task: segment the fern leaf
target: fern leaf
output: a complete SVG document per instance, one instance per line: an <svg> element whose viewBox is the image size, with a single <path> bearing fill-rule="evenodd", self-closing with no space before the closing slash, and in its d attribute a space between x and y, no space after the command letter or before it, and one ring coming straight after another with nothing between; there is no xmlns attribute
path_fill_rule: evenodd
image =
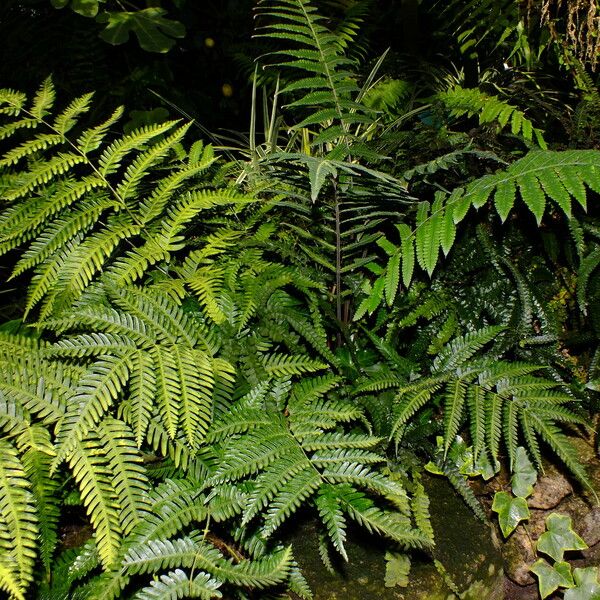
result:
<svg viewBox="0 0 600 600"><path fill-rule="evenodd" d="M566 436L549 419L539 415L533 410L526 410L527 414L533 428L552 449L580 482L591 490L595 494L589 478L584 468L579 461L576 450L571 444Z"/></svg>
<svg viewBox="0 0 600 600"><path fill-rule="evenodd" d="M441 351L436 358L433 364L432 371L437 372L449 369L454 369L461 366L485 345L494 339L505 327L500 326L491 326L469 333L454 340Z"/></svg>
<svg viewBox="0 0 600 600"><path fill-rule="evenodd" d="M151 146L148 150L139 155L127 168L121 181L116 189L118 196L122 199L126 201L136 196L137 189L143 178L148 175L151 168L167 156L174 146L182 140L192 123L188 123L178 128L171 134L167 137Z"/></svg>
<svg viewBox="0 0 600 600"><path fill-rule="evenodd" d="M132 354L132 366L129 384L131 405L126 414L125 419L132 428L137 446L140 448L145 437L150 419L156 393L156 378L153 361L147 352L138 351Z"/></svg>
<svg viewBox="0 0 600 600"><path fill-rule="evenodd" d="M488 404L486 408L486 426L488 443L488 447L493 460L497 462L502 428L502 411L504 399L498 393L488 392L486 396L488 400Z"/></svg>
<svg viewBox="0 0 600 600"><path fill-rule="evenodd" d="M181 384L181 395L180 399L181 405L180 423L191 447L195 448L204 438L209 425L212 419L212 394L215 382L212 366L207 356L200 352L176 347L174 355Z"/></svg>
<svg viewBox="0 0 600 600"><path fill-rule="evenodd" d="M412 548L427 548L432 544L426 535L412 528L408 518L398 513L388 513L377 508L372 501L363 494L349 488L348 492L339 498L342 506L349 516L368 530L381 534L397 542L403 547Z"/></svg>
<svg viewBox="0 0 600 600"><path fill-rule="evenodd" d="M403 427L413 415L425 405L430 399L433 393L438 389L440 384L433 383L429 386L424 386L420 389L412 391L404 392L401 388L394 400L394 420L390 434L390 439L394 439L398 444L402 436Z"/></svg>
<svg viewBox="0 0 600 600"><path fill-rule="evenodd" d="M123 106L116 108L108 119L101 124L95 127L87 129L83 132L76 142L78 150L84 155L87 155L100 147L111 126L115 124L122 117L124 110Z"/></svg>
<svg viewBox="0 0 600 600"><path fill-rule="evenodd" d="M102 177L106 177L111 174L117 171L125 157L132 152L142 148L149 142L155 138L167 132L177 124L177 121L169 121L162 124L156 124L143 127L135 130L128 135L116 141L103 151L98 161L99 167L98 171Z"/></svg>
<svg viewBox="0 0 600 600"><path fill-rule="evenodd" d="M72 101L62 112L58 114L53 123L52 127L59 135L64 136L77 122L79 116L89 111L90 109L90 104L93 97L93 93L89 93L81 96Z"/></svg>
<svg viewBox="0 0 600 600"><path fill-rule="evenodd" d="M23 465L19 459L15 448L7 440L0 440L0 527L3 534L0 540L0 547L2 558L0 565L0 580L7 589L17 597L23 597L26 589L33 579L38 535L39 535L38 517L35 508L35 500Z"/></svg>
<svg viewBox="0 0 600 600"><path fill-rule="evenodd" d="M126 424L116 419L108 418L103 420L99 431L100 439L104 446L108 465L112 476L112 483L120 509L120 515L121 527L124 534L128 534L140 520L144 519L150 507L148 499L150 486L138 453L132 438L132 434Z"/></svg>
<svg viewBox="0 0 600 600"><path fill-rule="evenodd" d="M593 272L597 269L600 264L600 248L595 248L586 256L581 260L577 274L577 297L578 303L583 314L587 314L587 289L589 280Z"/></svg>
<svg viewBox="0 0 600 600"><path fill-rule="evenodd" d="M108 569L113 566L118 557L122 537L121 532L119 514L119 508L114 494L110 472L102 451L102 443L97 436L89 434L83 441L75 440L69 460L69 466L78 485L82 499L95 532L95 537L98 550L103 566Z"/></svg>
<svg viewBox="0 0 600 600"><path fill-rule="evenodd" d="M467 403L470 415L470 424L471 440L473 445L474 459L476 462L485 448L486 415L485 406L485 391L479 386L474 385L468 387L467 398Z"/></svg>
<svg viewBox="0 0 600 600"><path fill-rule="evenodd" d="M446 388L444 407L444 456L446 456L450 447L454 441L460 427L467 391L465 383L462 379L458 378L449 383Z"/></svg>
<svg viewBox="0 0 600 600"><path fill-rule="evenodd" d="M263 534L268 537L278 528L282 525L284 521L311 497L315 494L322 482L320 475L313 470L306 469L301 471L292 479L286 482L278 492L276 496L267 509L264 519L264 525L262 529Z"/></svg>
<svg viewBox="0 0 600 600"><path fill-rule="evenodd" d="M181 409L181 382L178 375L178 371L173 349L161 346L154 346L150 351L153 361L156 378L156 389L157 395L156 402L160 408L168 435L173 439L177 431Z"/></svg>
<svg viewBox="0 0 600 600"><path fill-rule="evenodd" d="M46 429L38 425L25 427L23 433L17 438L17 444L22 455L22 463L26 474L30 482L39 522L40 540L39 551L46 573L50 573L52 558L58 541L57 528L60 512L58 494L60 482L50 475L50 470L54 449L50 439L50 435Z"/></svg>
<svg viewBox="0 0 600 600"><path fill-rule="evenodd" d="M211 598L221 598L222 594L218 590L221 583L204 573L200 573L192 578L179 568L175 570L160 576L160 578L152 581L149 586L142 589L133 596L134 600L176 600L180 598L199 598L203 600L208 600Z"/></svg>
<svg viewBox="0 0 600 600"><path fill-rule="evenodd" d="M87 202L82 202L78 208L54 220L39 234L24 253L11 274L11 279L43 262L72 239L79 233L85 233L99 218L102 213L108 209L114 207L114 200L106 199L91 199Z"/></svg>
<svg viewBox="0 0 600 600"><path fill-rule="evenodd" d="M334 547L347 562L348 558L345 547L346 535L346 520L344 516L334 487L326 485L321 487L315 502L317 508L320 516L326 528L330 540Z"/></svg>
<svg viewBox="0 0 600 600"><path fill-rule="evenodd" d="M326 368L327 365L319 361L302 356L292 356L281 354L271 354L264 359L263 363L265 371L270 375L276 377L295 375L299 375L304 373L317 371Z"/></svg>
<svg viewBox="0 0 600 600"><path fill-rule="evenodd" d="M69 455L74 446L76 441L81 441L88 432L95 427L121 392L127 381L131 366L128 357L104 356L93 363L81 380L68 402L68 409L57 434L58 447L57 456L53 464L53 469Z"/></svg>
<svg viewBox="0 0 600 600"><path fill-rule="evenodd" d="M413 475L414 483L413 497L411 506L417 530L423 533L432 545L434 542L434 531L431 524L429 509L430 501L418 476Z"/></svg>
<svg viewBox="0 0 600 600"><path fill-rule="evenodd" d="M32 116L38 120L42 120L45 116L52 108L56 98L55 89L51 78L47 77L44 81L36 93L33 100L32 105L29 111Z"/></svg>

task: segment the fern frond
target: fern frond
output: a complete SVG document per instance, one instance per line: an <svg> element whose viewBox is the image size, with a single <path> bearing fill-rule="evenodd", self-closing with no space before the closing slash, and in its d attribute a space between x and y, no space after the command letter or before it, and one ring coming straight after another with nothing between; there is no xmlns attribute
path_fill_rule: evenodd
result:
<svg viewBox="0 0 600 600"><path fill-rule="evenodd" d="M444 409L444 437L445 441L444 452L446 456L458 432L461 425L463 410L467 393L467 387L463 379L457 378L446 386Z"/></svg>
<svg viewBox="0 0 600 600"><path fill-rule="evenodd" d="M331 486L323 486L320 490L315 501L316 506L320 516L326 528L330 540L334 547L347 562L348 558L345 547L346 535L346 521L335 488Z"/></svg>
<svg viewBox="0 0 600 600"><path fill-rule="evenodd" d="M450 111L451 116L459 117L465 115L469 116L478 115L480 124L494 122L498 123L500 131L510 123L510 128L513 135L522 135L524 139L531 142L534 136L537 144L543 149L547 147L543 137L542 131L534 127L531 121L517 107L506 102L496 96L486 94L476 88L466 89L455 85L452 89L438 94L437 97Z"/></svg>
<svg viewBox="0 0 600 600"><path fill-rule="evenodd" d="M23 433L17 438L17 444L22 456L22 462L25 474L31 483L31 488L38 517L40 537L39 551L46 573L50 572L52 559L58 540L57 529L60 513L60 508L58 495L60 483L58 479L50 475L51 462L55 453L48 430L38 425L24 427Z"/></svg>
<svg viewBox="0 0 600 600"><path fill-rule="evenodd" d="M192 578L179 568L166 574L161 575L159 579L153 580L148 587L142 589L132 597L136 600L176 600L180 598L199 598L203 600L208 600L211 598L221 598L222 594L218 590L222 583L214 579L205 573L200 573Z"/></svg>
<svg viewBox="0 0 600 600"><path fill-rule="evenodd" d="M128 356L105 356L100 358L90 366L68 402L68 409L64 418L60 425L57 435L58 450L54 464L54 468L69 455L77 441L81 442L91 429L98 425L102 417L120 394L128 379L131 366Z"/></svg>
<svg viewBox="0 0 600 600"><path fill-rule="evenodd" d="M271 354L264 359L263 363L265 371L270 375L276 377L295 375L321 370L327 367L327 365L317 360L311 359L304 356L292 356L281 354Z"/></svg>
<svg viewBox="0 0 600 600"><path fill-rule="evenodd" d="M369 531L378 533L387 537L407 548L428 548L431 544L428 536L412 528L407 517L398 513L389 513L377 508L371 500L362 493L349 488L346 494L340 497L340 504L350 517L363 526Z"/></svg>
<svg viewBox="0 0 600 600"><path fill-rule="evenodd" d="M0 563L0 584L16 597L23 598L28 585L32 582L34 574L34 565L36 557L37 539L39 532L39 521L35 506L35 500L23 465L19 459L16 449L7 441L3 439L0 443L0 529L3 535L0 539L0 547L2 559Z"/></svg>
<svg viewBox="0 0 600 600"><path fill-rule="evenodd" d="M166 133L176 125L179 121L168 121L162 124L156 124L150 125L134 130L128 135L114 142L104 150L98 160L98 171L101 176L106 178L109 175L117 171L125 157L132 152L142 148L152 140L157 137Z"/></svg>
<svg viewBox="0 0 600 600"><path fill-rule="evenodd" d="M83 441L75 438L69 460L69 466L77 483L81 496L95 533L95 538L102 564L106 569L110 569L118 558L122 537L119 514L119 506L113 489L110 472L104 455L102 441L94 434L89 433Z"/></svg>
<svg viewBox="0 0 600 600"><path fill-rule="evenodd" d="M105 418L102 422L99 432L101 441L104 445L107 462L112 476L112 484L120 510L120 519L122 531L126 535L132 530L139 521L145 519L150 508L149 497L150 485L138 453L132 438L132 433L124 422L110 418Z"/></svg>

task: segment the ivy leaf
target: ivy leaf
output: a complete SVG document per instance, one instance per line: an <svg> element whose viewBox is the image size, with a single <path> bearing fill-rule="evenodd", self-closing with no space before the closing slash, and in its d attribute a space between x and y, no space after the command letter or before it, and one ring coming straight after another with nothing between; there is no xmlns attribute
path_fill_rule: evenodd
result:
<svg viewBox="0 0 600 600"><path fill-rule="evenodd" d="M515 461L512 479L511 478L512 491L514 495L525 499L533 493L533 486L537 480L537 472L530 460L524 447L519 446L516 451Z"/></svg>
<svg viewBox="0 0 600 600"><path fill-rule="evenodd" d="M573 550L582 550L588 547L584 540L573 531L571 518L565 515L553 513L546 518L546 527L547 531L541 535L537 543L537 550L550 556L556 561L560 561L563 559L564 551Z"/></svg>
<svg viewBox="0 0 600 600"><path fill-rule="evenodd" d="M492 508L494 512L498 513L499 524L504 537L508 537L520 522L530 517L530 512L526 500L520 497L514 497L506 492L497 492L494 497Z"/></svg>
<svg viewBox="0 0 600 600"><path fill-rule="evenodd" d="M385 555L386 564L385 579L385 587L393 587L397 586L404 587L408 585L409 581L408 577L411 565L410 558L405 554L387 551Z"/></svg>
<svg viewBox="0 0 600 600"><path fill-rule="evenodd" d="M573 573L576 587L565 591L564 600L600 600L600 584L598 580L598 567L589 567L587 568L576 568Z"/></svg>
<svg viewBox="0 0 600 600"><path fill-rule="evenodd" d="M117 45L127 42L132 31L137 36L140 46L149 52L166 53L171 49L175 42L175 38L182 38L185 34L185 27L179 22L165 18L166 10L158 7L153 7L131 12L126 11L112 12L106 11L97 18L98 23L106 23L106 27L99 36L110 44Z"/></svg>
<svg viewBox="0 0 600 600"><path fill-rule="evenodd" d="M545 560L539 559L530 569L538 578L538 587L542 599L550 595L560 587L570 588L574 586L570 565L565 562L557 562L554 566L550 566Z"/></svg>

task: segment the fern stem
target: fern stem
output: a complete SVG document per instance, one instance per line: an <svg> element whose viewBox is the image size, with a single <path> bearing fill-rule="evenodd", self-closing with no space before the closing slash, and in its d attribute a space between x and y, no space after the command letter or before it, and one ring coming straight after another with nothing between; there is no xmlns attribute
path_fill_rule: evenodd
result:
<svg viewBox="0 0 600 600"><path fill-rule="evenodd" d="M337 178L333 178L332 182L333 186L335 218L336 252L336 269L335 278L336 300L336 317L341 327L342 321L342 292L341 288L342 282L341 271L342 267L341 232L341 222L340 205L338 193ZM337 338L337 344L339 348L341 345L341 335L338 331Z"/></svg>

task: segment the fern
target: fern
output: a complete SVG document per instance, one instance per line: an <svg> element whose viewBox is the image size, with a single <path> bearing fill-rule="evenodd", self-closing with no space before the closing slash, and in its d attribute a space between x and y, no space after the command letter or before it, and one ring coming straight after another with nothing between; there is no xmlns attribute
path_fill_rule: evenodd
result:
<svg viewBox="0 0 600 600"><path fill-rule="evenodd" d="M514 208L518 193L526 206L540 224L546 210L548 197L569 219L572 214L571 202L574 198L585 210L587 205L586 187L597 193L600 188L598 166L599 156L596 150L533 151L504 170L475 180L464 188L458 188L449 195L437 194L436 199L432 204L426 201L420 202L415 227L412 231L407 225L399 226L401 246L386 241L386 252L389 257L387 267L373 284L367 287L368 297L363 300L355 315L356 321L366 313L372 313L385 301L391 305L396 297L398 286L390 283L402 280L405 286L409 285L413 276L415 261L431 275L439 260L440 250L447 256L454 243L457 224L463 221L471 206L478 209L491 201L503 223Z"/></svg>
<svg viewBox="0 0 600 600"><path fill-rule="evenodd" d="M65 338L46 351L49 355L60 357L102 355L92 363L68 402L70 407L58 431L59 453L56 460L57 464L68 455L72 445L76 439L82 439L93 426L97 425L115 400L123 397L130 381L131 404L124 416L134 431L138 446L147 431L155 398L163 412L164 425L169 436L174 439L180 428L193 448L204 436L212 417L213 390L217 384L228 386L231 381L231 367L221 360L213 357L206 350L212 348L211 342L204 340L174 301L135 288L124 290L113 290L113 301L129 312L107 309L105 304L87 304L83 312L64 316L58 320L50 321L46 324L60 330L82 327L96 327L100 332Z"/></svg>
<svg viewBox="0 0 600 600"><path fill-rule="evenodd" d="M25 589L33 578L36 553L36 539L38 535L38 519L35 508L35 500L23 465L19 459L16 449L7 440L1 440L0 445L2 458L0 462L0 527L3 534L1 539L0 588L17 598L24 598Z"/></svg>
<svg viewBox="0 0 600 600"><path fill-rule="evenodd" d="M142 128L112 141L107 141L110 129L123 113L119 109L101 125L84 130L76 141L69 139L69 133L90 107L91 96L87 95L77 99L52 121L48 119L55 97L51 81L47 79L38 95L45 98L42 111L36 104L31 112L25 108L23 99L5 90L0 96L11 108L7 116L29 115L32 138L5 152L0 164L12 170L11 184L2 192L8 204L0 218L0 235L3 252L29 245L13 273L14 277L32 268L36 269L35 283L30 292L27 310L31 311L42 299L46 298L41 317L46 317L54 310L68 309L123 243L133 247L106 273L118 285L128 284L138 279L149 266L169 260L172 253L182 248L180 231L200 211L225 203L245 202L249 199L228 191L200 191L176 197L197 175L206 171L214 161L212 149L195 147L187 157L174 156L189 126L171 122ZM148 180L162 166L165 172L160 178L153 177L152 186L155 190L147 196ZM162 222L162 231L157 233L152 230Z"/></svg>
<svg viewBox="0 0 600 600"><path fill-rule="evenodd" d="M466 429L470 432L474 449L474 462L487 456L495 462L499 459L500 444L503 440L512 465L519 439L524 438L528 445L536 449L540 439L547 443L575 476L585 485L590 486L589 479L575 455L573 447L556 423L570 423L585 424L585 420L567 406L573 403L573 397L563 390L557 382L531 374L540 368L534 365L476 358L482 348L496 337L501 329L491 327L458 337L441 349L431 367L431 374L425 374L408 383L396 383L397 393L393 400L393 412L390 439L399 444L412 417L425 406L439 403L443 408L443 454L442 465L449 469L446 459L458 433ZM357 394L369 388L368 380L357 388Z"/></svg>
<svg viewBox="0 0 600 600"><path fill-rule="evenodd" d="M351 130L354 125L370 121L367 107L351 99L360 91L351 69L353 61L344 55L340 35L330 31L325 24L325 19L308 0L298 0L283 3L276 0L263 0L259 5L259 15L274 17L274 21L265 25L258 35L294 42L298 48L276 51L273 55L276 59L283 58L275 65L281 68L300 70L305 75L284 86L281 94L299 93L299 97L289 104L290 108L305 108L309 114L295 126L299 129L322 123L328 123L313 141L313 145L341 141L342 146L336 153L336 159L345 158L350 150Z"/></svg>
<svg viewBox="0 0 600 600"><path fill-rule="evenodd" d="M222 442L223 460L209 482L218 490L220 485L248 480L251 485L247 501L241 515L244 523L250 523L262 514L260 529L267 538L301 505L309 501L314 502L334 547L343 557L347 558L344 544L346 523L343 512L368 528L383 534L406 546L426 547L430 543L410 524L410 519L397 517L381 508L365 497L364 512L358 505L348 506L343 500L350 494L359 494L358 489L362 488L388 499L409 512L405 491L397 484L379 474L369 465L380 461L381 457L370 451L376 439L356 434L346 450L342 450L334 437L327 443L327 432L334 429L342 422L356 419L360 414L356 409L341 402L320 401L321 393L317 389L295 386L287 406L289 414L287 425L278 416L259 423L254 415L259 406L251 404L226 416L217 424L212 442ZM233 437L226 439L232 430L238 433ZM317 437L322 441L319 445L314 444Z"/></svg>
<svg viewBox="0 0 600 600"><path fill-rule="evenodd" d="M534 127L531 121L516 107L495 96L490 96L477 89L465 89L455 85L451 90L439 93L437 97L450 111L450 116L459 117L466 115L470 117L477 113L480 124L497 122L500 131L510 123L511 134L520 135L530 143L535 136L535 143L542 149L547 149L542 131Z"/></svg>

